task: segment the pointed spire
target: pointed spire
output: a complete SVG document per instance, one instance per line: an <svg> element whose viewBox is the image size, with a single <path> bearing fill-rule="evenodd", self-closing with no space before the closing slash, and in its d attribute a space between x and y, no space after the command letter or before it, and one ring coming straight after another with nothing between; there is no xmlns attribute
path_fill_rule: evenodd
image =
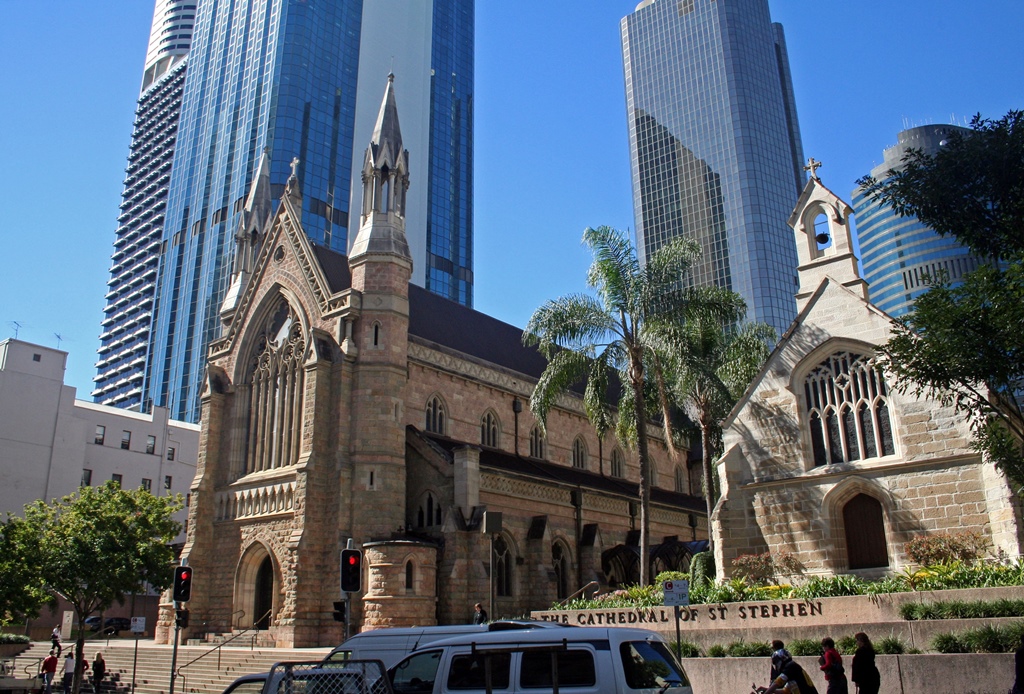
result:
<svg viewBox="0 0 1024 694"><path fill-rule="evenodd" d="M350 259L367 253L394 255L411 260L405 233L405 217L406 195L409 184L409 153L403 147L394 88L394 74L390 73L375 128L365 155L362 174L363 192L359 231L351 248Z"/></svg>
<svg viewBox="0 0 1024 694"><path fill-rule="evenodd" d="M386 164L392 168L403 151L403 145L394 90L394 72L388 74L388 80L385 93L371 139L371 144L374 148L378 165Z"/></svg>

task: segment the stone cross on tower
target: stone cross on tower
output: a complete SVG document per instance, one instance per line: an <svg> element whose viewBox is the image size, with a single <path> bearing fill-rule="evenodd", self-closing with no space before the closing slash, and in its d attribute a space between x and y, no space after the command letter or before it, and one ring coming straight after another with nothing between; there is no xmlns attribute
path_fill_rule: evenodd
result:
<svg viewBox="0 0 1024 694"><path fill-rule="evenodd" d="M297 173L300 161L298 157L293 157L293 158L290 164L291 170L291 177L297 177Z"/></svg>
<svg viewBox="0 0 1024 694"><path fill-rule="evenodd" d="M822 162L815 160L812 156L808 160L808 164L803 167L804 171L809 171L812 178L818 180L820 180L816 172L816 170L822 166Z"/></svg>

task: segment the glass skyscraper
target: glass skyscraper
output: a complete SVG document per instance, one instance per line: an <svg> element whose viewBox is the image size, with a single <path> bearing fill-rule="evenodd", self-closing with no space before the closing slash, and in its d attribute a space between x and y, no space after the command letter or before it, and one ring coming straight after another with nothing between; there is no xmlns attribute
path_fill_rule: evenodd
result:
<svg viewBox="0 0 1024 694"><path fill-rule="evenodd" d="M414 280L434 291L469 304L472 297L471 241L473 0L435 0L421 3L351 0L199 0L163 233L150 366L146 371L145 404L166 405L174 417L196 422L208 345L221 331L219 309L228 288L238 219L263 150L269 153L271 192L276 204L291 171L289 162L298 157L298 175L303 195L303 225L312 242L345 253L350 242L349 210L357 208L362 152L370 136L360 136L360 109L378 108L389 70L394 70L398 89L419 90L431 98L413 99L409 115L402 114L403 124L421 117L423 165L410 171L426 194L409 231L411 249L418 238L422 254L414 255ZM438 112L427 110L437 93Z"/></svg>
<svg viewBox="0 0 1024 694"><path fill-rule="evenodd" d="M782 26L771 22L767 0L645 0L621 21L621 27L636 231L639 255L644 258L672 238L682 236L696 240L704 252L691 277L696 285L718 285L738 292L747 302L749 319L767 322L782 334L795 316L797 254L794 237L786 222L804 185L802 148Z"/></svg>
<svg viewBox="0 0 1024 694"><path fill-rule="evenodd" d="M156 0L141 89L138 101L116 232L98 353L96 384L91 394L96 402L136 410L141 407L149 346L161 238L183 89L196 9L196 0Z"/></svg>
<svg viewBox="0 0 1024 694"><path fill-rule="evenodd" d="M914 300L928 289L930 280L943 273L954 283L984 262L951 236L943 237L914 217L898 217L889 206L877 204L867 197L862 188L857 187L852 194L864 279L868 282L870 301L893 317L903 316L913 308ZM919 149L928 154L935 154L941 147L945 139L955 132L968 133L968 129L950 125L925 125L898 132L897 144L884 150L882 163L871 170L871 175L878 180L884 178L889 170L900 169L902 158L910 148Z"/></svg>

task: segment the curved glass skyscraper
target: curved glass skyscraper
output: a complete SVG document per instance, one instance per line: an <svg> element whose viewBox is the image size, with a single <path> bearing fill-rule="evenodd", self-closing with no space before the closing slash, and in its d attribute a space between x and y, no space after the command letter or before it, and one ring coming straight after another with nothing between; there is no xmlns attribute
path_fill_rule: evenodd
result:
<svg viewBox="0 0 1024 694"><path fill-rule="evenodd" d="M470 305L472 300L471 226L473 46L474 0L372 0L199 0L167 204L143 408L151 404L166 406L175 418L196 422L208 344L221 333L219 310L228 288L238 220L263 151L269 153L271 197L279 200L295 157L303 196L302 223L312 243L346 253L349 245L349 210L361 201L353 198L367 136L360 137L362 101L376 109L390 69L396 73L396 86L418 96L402 100L411 105L402 122L423 141L417 150L424 159L410 171L424 195L411 203L409 235L417 273L412 280L435 292Z"/></svg>
<svg viewBox="0 0 1024 694"><path fill-rule="evenodd" d="M852 194L864 279L868 282L870 301L894 317L901 317L910 311L917 296L928 290L929 278L935 278L942 271L953 283L981 264L981 260L952 237L943 237L913 217L899 217L887 206L876 204L858 186ZM897 144L884 150L882 163L871 170L871 176L883 179L889 170L898 169L907 150L913 148L932 154L938 151L947 137L955 131L970 132L966 128L950 125L926 125L899 132Z"/></svg>
<svg viewBox="0 0 1024 694"><path fill-rule="evenodd" d="M691 279L696 284L729 287L747 300L748 318L770 323L781 335L795 315L797 253L794 237L786 222L803 186L802 150L782 26L771 23L767 0L645 0L621 22L636 231L640 255L645 257L672 238L681 236L698 240L704 254Z"/></svg>

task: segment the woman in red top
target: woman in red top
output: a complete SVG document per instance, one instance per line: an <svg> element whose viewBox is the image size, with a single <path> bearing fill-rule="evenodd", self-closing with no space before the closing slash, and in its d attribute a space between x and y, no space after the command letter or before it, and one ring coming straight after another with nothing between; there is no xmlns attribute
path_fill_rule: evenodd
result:
<svg viewBox="0 0 1024 694"><path fill-rule="evenodd" d="M828 636L822 640L823 654L819 659L820 668L825 674L825 678L828 683L827 694L848 694L848 685L841 657L835 646L834 640Z"/></svg>

